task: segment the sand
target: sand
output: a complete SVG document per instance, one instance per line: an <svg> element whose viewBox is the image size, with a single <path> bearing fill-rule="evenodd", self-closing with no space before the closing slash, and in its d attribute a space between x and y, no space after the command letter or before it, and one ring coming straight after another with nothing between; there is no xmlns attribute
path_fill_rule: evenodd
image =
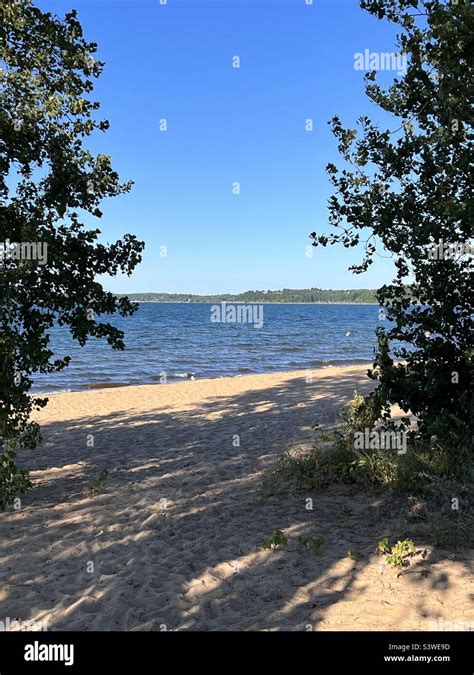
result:
<svg viewBox="0 0 474 675"><path fill-rule="evenodd" d="M39 448L22 454L22 462L32 469L33 489L22 500L21 509L0 514L0 620L36 621L49 630L291 630L421 630L474 627L468 553L449 553L428 548L423 563L400 577L374 553L375 543L387 533L381 514L390 496L372 494L351 487L337 486L321 492L263 498L261 491L262 472L285 450L310 446L314 437L312 423L333 424L339 408L351 399L354 390L367 391L370 385L364 366L190 381L164 385L138 386L51 395L49 405L36 416L43 428L44 441ZM323 536L327 544L319 555L300 550L298 536ZM279 527L289 540L282 550L262 550L262 541ZM91 497L90 487L104 469L109 473L101 492ZM347 557L348 549L357 551L358 561ZM308 511L306 498L313 498L313 509Z"/></svg>

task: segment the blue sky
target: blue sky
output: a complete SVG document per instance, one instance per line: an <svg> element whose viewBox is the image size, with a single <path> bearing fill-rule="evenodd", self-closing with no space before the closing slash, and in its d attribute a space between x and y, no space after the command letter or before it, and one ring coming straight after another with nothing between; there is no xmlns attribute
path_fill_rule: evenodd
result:
<svg viewBox="0 0 474 675"><path fill-rule="evenodd" d="M93 151L111 155L121 178L135 181L131 194L103 202L104 217L98 223L105 241L112 241L130 231L146 242L144 260L131 277L103 278L104 287L116 292L150 291L207 293L302 287L343 288L375 287L391 279L391 262L381 258L367 274L356 276L346 270L349 265L360 260L357 250L340 247L313 250L312 258L306 255L310 231L328 231L326 201L332 190L324 169L328 161L341 164L327 120L337 113L349 128L362 113L383 120L379 111L365 98L362 72L354 69L354 52L396 51L394 27L361 10L356 0L315 0L311 6L300 0L169 0L166 6L156 0L40 0L39 7L60 14L76 7L87 39L99 43L98 57L107 64L93 92L112 128L105 134L97 134L90 147ZM305 132L305 119L313 119L313 132ZM232 194L233 181L240 182L240 195ZM160 132L160 119L167 119L168 131ZM233 56L240 57L240 69L231 67Z"/></svg>

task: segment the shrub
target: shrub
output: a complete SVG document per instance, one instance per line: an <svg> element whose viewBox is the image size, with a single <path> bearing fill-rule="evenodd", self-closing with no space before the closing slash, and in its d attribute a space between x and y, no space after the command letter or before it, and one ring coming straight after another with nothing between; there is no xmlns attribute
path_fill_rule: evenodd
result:
<svg viewBox="0 0 474 675"><path fill-rule="evenodd" d="M405 490L432 490L440 480L453 481L456 485L472 484L474 476L474 463L472 454L461 449L456 453L435 438L430 442L421 440L413 433L407 432L407 451L399 455L395 450L383 449L356 449L354 441L354 434L364 429L375 429L380 432L406 431L409 418L403 417L397 422L387 418L384 423L374 424L380 413L377 403L354 392L354 398L346 410L341 411L341 424L331 433L321 434L316 444L308 453L296 455L287 452L279 457L273 470L267 473L264 480L264 491L268 494L278 493L291 486L298 490L308 491L321 489L335 483L354 483L369 486L379 486Z"/></svg>
<svg viewBox="0 0 474 675"><path fill-rule="evenodd" d="M12 503L15 498L26 493L32 484L26 471L18 468L15 463L16 454L14 449L9 446L5 446L0 456L0 510L5 509L8 505Z"/></svg>
<svg viewBox="0 0 474 675"><path fill-rule="evenodd" d="M273 534L266 538L263 543L262 546L265 550L269 550L277 548L280 546L286 546L288 543L288 539L280 529L276 529Z"/></svg>
<svg viewBox="0 0 474 675"><path fill-rule="evenodd" d="M417 554L416 548L412 540L397 541L395 545L391 546L387 538L385 538L377 543L377 552L381 555L386 555L386 563L389 565L399 567L407 567L410 563L410 558Z"/></svg>
<svg viewBox="0 0 474 675"><path fill-rule="evenodd" d="M97 479L91 481L89 488L89 492L91 497L97 496L101 491L105 488L108 477L108 472L105 468L99 475Z"/></svg>
<svg viewBox="0 0 474 675"><path fill-rule="evenodd" d="M298 540L300 546L306 550L315 554L320 554L325 545L325 540L323 536L312 537L300 536Z"/></svg>

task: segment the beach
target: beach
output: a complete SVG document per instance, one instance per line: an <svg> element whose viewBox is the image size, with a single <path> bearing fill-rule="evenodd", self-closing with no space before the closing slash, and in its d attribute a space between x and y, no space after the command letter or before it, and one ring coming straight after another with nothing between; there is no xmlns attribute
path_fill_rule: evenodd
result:
<svg viewBox="0 0 474 675"><path fill-rule="evenodd" d="M375 552L375 543L386 535L385 515L394 510L391 493L374 494L354 486L336 485L314 494L296 493L267 497L261 494L262 476L283 452L309 449L314 441L314 423L329 427L337 422L339 409L351 400L355 389L365 394L371 387L366 365L348 366L92 390L51 395L47 407L34 415L43 429L43 442L36 450L22 452L19 463L30 468L33 487L19 507L0 516L0 616L25 622L34 621L50 630L209 630L321 631L326 630L440 630L474 622L468 587L472 580L466 553L445 552L427 547L422 562L407 574L388 568ZM325 545L319 556L300 550L298 536L324 536ZM277 550L264 550L261 543L278 528L285 532L289 544ZM348 550L358 551L356 561L347 556Z"/></svg>

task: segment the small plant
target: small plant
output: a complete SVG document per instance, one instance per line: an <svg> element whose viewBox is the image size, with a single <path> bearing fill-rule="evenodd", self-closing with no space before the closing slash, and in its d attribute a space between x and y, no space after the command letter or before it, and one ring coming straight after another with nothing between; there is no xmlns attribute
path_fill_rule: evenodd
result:
<svg viewBox="0 0 474 675"><path fill-rule="evenodd" d="M359 556L357 552L351 549L347 551L347 555L351 560L355 561L359 559Z"/></svg>
<svg viewBox="0 0 474 675"><path fill-rule="evenodd" d="M267 550L274 549L280 546L285 546L288 544L288 540L284 534L281 529L276 529L274 533L270 536L264 540L262 547Z"/></svg>
<svg viewBox="0 0 474 675"><path fill-rule="evenodd" d="M404 540L403 542L399 541L392 548L391 554L387 556L386 560L387 564L399 567L403 567L409 565L409 558L416 554L416 549L412 540Z"/></svg>
<svg viewBox="0 0 474 675"><path fill-rule="evenodd" d="M108 476L108 472L105 468L100 474L97 479L90 482L90 496L93 497L100 493L104 488L106 484Z"/></svg>
<svg viewBox="0 0 474 675"><path fill-rule="evenodd" d="M388 538L383 538L385 539L380 540L377 545L376 551L381 555L390 553L391 549Z"/></svg>
<svg viewBox="0 0 474 675"><path fill-rule="evenodd" d="M369 397L365 397L354 390L354 396L347 408L341 411L340 416L342 423L343 431L351 433L355 431L374 427L380 417L381 411L377 401Z"/></svg>
<svg viewBox="0 0 474 675"><path fill-rule="evenodd" d="M310 537L300 536L298 540L300 545L307 550L315 554L319 554L322 550L325 544L325 539L321 536L315 537Z"/></svg>
<svg viewBox="0 0 474 675"><path fill-rule="evenodd" d="M15 497L25 494L32 486L31 482L26 471L18 468L15 463L16 455L15 450L11 447L7 445L2 450L0 445L0 511L3 510L14 501Z"/></svg>
<svg viewBox="0 0 474 675"><path fill-rule="evenodd" d="M397 567L407 567L410 563L410 559L417 553L416 548L412 540L408 540L398 541L395 545L391 546L387 538L386 538L378 542L377 549L378 553L386 556L386 564Z"/></svg>
<svg viewBox="0 0 474 675"><path fill-rule="evenodd" d="M433 529L433 544L436 546L441 548L446 547L449 540L448 535L448 528L444 525L436 524Z"/></svg>
<svg viewBox="0 0 474 675"><path fill-rule="evenodd" d="M342 514L346 517L352 517L353 515L353 510L349 507L344 507L342 510Z"/></svg>

